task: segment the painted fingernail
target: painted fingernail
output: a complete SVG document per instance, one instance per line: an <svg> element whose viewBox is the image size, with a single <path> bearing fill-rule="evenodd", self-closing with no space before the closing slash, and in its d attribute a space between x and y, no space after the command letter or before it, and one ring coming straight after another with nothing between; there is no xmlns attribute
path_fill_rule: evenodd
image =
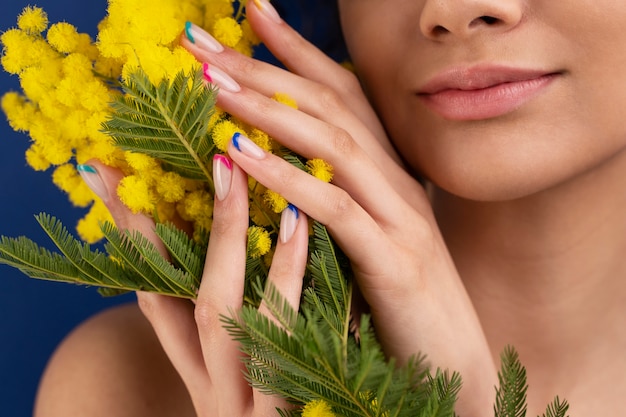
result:
<svg viewBox="0 0 626 417"><path fill-rule="evenodd" d="M268 0L254 0L255 6L271 20L276 23L281 23L282 19L276 10L270 3Z"/></svg>
<svg viewBox="0 0 626 417"><path fill-rule="evenodd" d="M232 139L232 143L235 148L242 153L247 156L254 159L259 160L264 159L266 155L265 151L256 144L251 140L245 136L238 132L233 135Z"/></svg>
<svg viewBox="0 0 626 417"><path fill-rule="evenodd" d="M288 242L294 234L298 224L298 220L300 216L299 211L294 205L290 204L283 211L281 215L280 230L279 235L280 239L283 244Z"/></svg>
<svg viewBox="0 0 626 417"><path fill-rule="evenodd" d="M216 196L221 201L225 199L228 195L231 187L232 175L232 162L226 157L224 155L216 154L213 159L213 173Z"/></svg>
<svg viewBox="0 0 626 417"><path fill-rule="evenodd" d="M76 168L83 180L92 191L101 199L106 202L109 196L108 190L98 172L93 166L89 165L85 165L79 164Z"/></svg>
<svg viewBox="0 0 626 417"><path fill-rule="evenodd" d="M241 89L240 85L237 82L224 72L215 66L211 66L207 63L203 63L203 72L205 80L210 83L216 85L222 89L231 92L235 93L240 91Z"/></svg>
<svg viewBox="0 0 626 417"><path fill-rule="evenodd" d="M216 39L207 32L198 26L188 21L185 25L185 34L188 40L192 43L196 45L200 48L206 51L216 53L222 52L224 48Z"/></svg>

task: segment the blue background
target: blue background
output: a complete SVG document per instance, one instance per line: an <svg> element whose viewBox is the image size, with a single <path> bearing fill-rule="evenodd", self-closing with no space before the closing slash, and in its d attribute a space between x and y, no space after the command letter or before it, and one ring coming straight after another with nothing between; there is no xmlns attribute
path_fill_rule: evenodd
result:
<svg viewBox="0 0 626 417"><path fill-rule="evenodd" d="M18 271L0 264L0 391L1 417L17 417L30 416L39 379L47 361L57 345L75 326L96 312L113 305L134 300L134 295L108 299L98 295L95 289L29 279ZM73 208L62 193L51 182L51 171L36 172L25 165L24 154L30 140L25 134L13 132L3 115L0 116L0 235L13 236L25 235L43 245L48 245L48 239L42 232L34 218L35 214L44 211L60 218L70 229L85 212ZM75 0L4 0L0 6L0 31L16 26L16 18L25 6L33 4L45 8L51 22L66 21L76 26L80 32L86 32L94 36L97 24L105 15L106 0L79 1ZM333 0L301 1L275 0L278 12L307 37L339 59L343 55L341 44L332 28L337 28ZM19 90L18 78L0 70L0 94L12 90Z"/></svg>

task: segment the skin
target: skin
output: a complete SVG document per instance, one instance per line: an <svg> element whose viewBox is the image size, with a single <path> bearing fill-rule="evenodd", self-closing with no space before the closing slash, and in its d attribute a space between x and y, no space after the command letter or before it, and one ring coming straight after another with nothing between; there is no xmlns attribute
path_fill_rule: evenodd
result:
<svg viewBox="0 0 626 417"><path fill-rule="evenodd" d="M266 416L283 401L254 393L242 382L237 348L214 317L240 305L245 224L245 171L327 226L354 264L357 282L373 314L374 324L388 355L404 360L417 351L428 352L431 363L460 371L465 381L457 411L461 416L482 416L491 414L498 355L507 343L516 346L529 375L529 414L539 414L556 393L572 403L570 416L619 415L626 390L623 318L626 311L626 281L617 278L625 274L626 222L623 215L626 130L622 122L626 93L618 71L623 68L626 39L619 28L626 17L626 6L617 1L579 1L575 5L533 0L414 1L404 0L339 0L343 27L361 82L299 37L283 22L274 21L251 1L247 13L254 30L291 72L281 70L226 50L216 53L200 49L183 38L181 42L201 61L226 70L242 86L239 92L220 91L218 105L305 156L325 158L337 169L333 185L318 182L271 155L253 158L231 147L228 153L234 165L229 194L215 205L214 226L203 283L196 303L138 293L139 306L147 321L133 308L96 318L76 330L59 349L43 378L35 416L73 415L90 409L90 415L173 415L154 401L159 385L183 394L167 396L175 415L212 416ZM434 112L415 97L416 88L447 67L477 62L536 65L559 74L553 83L538 96L513 111L487 120L451 121ZM292 238L277 251L270 279L296 304L306 248L306 229L300 221ZM113 192L122 175L93 161L108 191L105 201L120 227L151 233L151 219L128 213ZM129 333L138 338L146 355L154 355L151 365L132 359ZM301 107L296 111L266 98L276 91L287 91ZM100 346L107 339L120 355L102 355L101 361L89 361L91 349ZM131 389L114 393L94 386L110 387L144 378ZM426 190L404 168L428 178ZM159 363L159 384L146 376ZM366 230L368 245L356 238ZM372 32L371 27L394 28Z"/></svg>

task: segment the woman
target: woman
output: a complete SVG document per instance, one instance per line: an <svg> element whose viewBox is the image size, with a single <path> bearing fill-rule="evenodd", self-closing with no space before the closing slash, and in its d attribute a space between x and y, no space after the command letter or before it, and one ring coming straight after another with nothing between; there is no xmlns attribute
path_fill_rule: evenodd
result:
<svg viewBox="0 0 626 417"><path fill-rule="evenodd" d="M336 168L334 185L321 184L258 148L243 136L233 139L227 159L217 158L215 172L219 190L205 273L196 305L151 294L138 294L140 307L157 336L133 306L110 312L87 322L64 342L46 371L37 404L37 415L142 415L271 416L282 400L252 392L243 380L237 347L221 327L218 315L240 307L247 221L245 172L284 196L301 210L287 210L270 278L293 304L297 304L306 252L306 230L303 212L326 225L353 263L359 288L368 304L386 353L402 360L419 351L427 353L433 365L458 370L465 380L456 412L463 417L491 415L498 356L506 344L515 345L529 373L529 413L539 413L556 393L571 402L571 416L619 415L626 388L625 330L626 290L624 252L626 248L625 189L622 183L626 168L626 126L623 122L626 92L621 72L626 60L622 22L626 21L626 4L615 0L581 0L572 4L534 0L339 0L343 32L360 81L292 32L266 0L249 2L247 15L257 34L292 73L249 59L223 48L195 26L182 42L207 68L207 80L220 85L219 106L261 129L304 156L324 158ZM151 232L151 220L127 213L112 192L121 175L93 161L97 173L84 178L105 199L119 226ZM301 106L298 112L267 99L275 91L287 91ZM426 179L425 189L408 172Z"/></svg>

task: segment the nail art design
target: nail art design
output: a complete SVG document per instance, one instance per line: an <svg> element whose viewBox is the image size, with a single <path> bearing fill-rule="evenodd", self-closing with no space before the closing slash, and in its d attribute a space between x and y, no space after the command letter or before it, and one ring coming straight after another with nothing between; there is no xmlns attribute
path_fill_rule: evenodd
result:
<svg viewBox="0 0 626 417"><path fill-rule="evenodd" d="M198 26L188 21L185 25L185 34L189 41L194 44L203 49L209 52L218 53L222 52L224 48L215 38Z"/></svg>
<svg viewBox="0 0 626 417"><path fill-rule="evenodd" d="M84 181L91 190L100 198L105 202L109 196L108 191L97 170L93 166L89 165L84 165L80 164L82 165L77 165L76 169Z"/></svg>
<svg viewBox="0 0 626 417"><path fill-rule="evenodd" d="M224 155L216 154L213 159L213 172L215 191L218 200L223 201L228 195L231 187L232 177L232 162L226 157Z"/></svg>
<svg viewBox="0 0 626 417"><path fill-rule="evenodd" d="M281 216L280 229L279 236L282 243L287 243L291 238L295 232L298 224L298 220L300 216L299 211L293 204L289 204L286 209L282 212Z"/></svg>
<svg viewBox="0 0 626 417"><path fill-rule="evenodd" d="M235 148L242 153L247 156L251 158L259 160L264 159L266 155L265 151L256 144L251 140L245 136L238 132L236 132L232 138L232 143Z"/></svg>
<svg viewBox="0 0 626 417"><path fill-rule="evenodd" d="M207 63L203 63L203 73L205 80L209 83L214 84L224 90L235 93L240 91L241 89L240 85L237 82L224 72L215 66L211 66Z"/></svg>

